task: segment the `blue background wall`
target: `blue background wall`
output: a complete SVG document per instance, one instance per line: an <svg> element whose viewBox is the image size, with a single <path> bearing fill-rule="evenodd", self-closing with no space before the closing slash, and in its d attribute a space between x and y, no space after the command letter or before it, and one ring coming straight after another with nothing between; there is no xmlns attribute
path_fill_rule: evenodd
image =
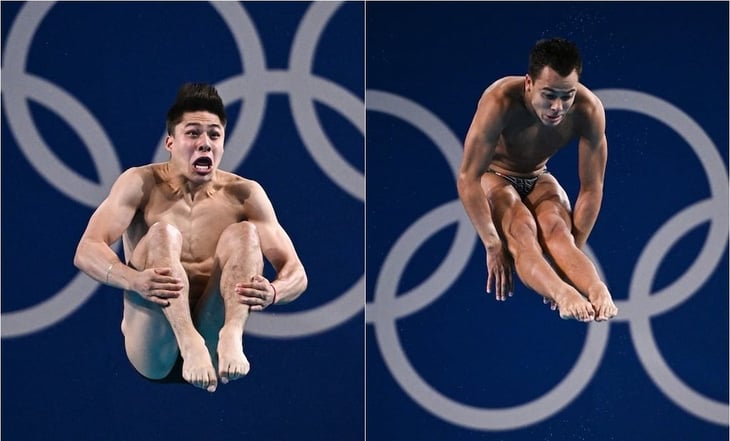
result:
<svg viewBox="0 0 730 441"><path fill-rule="evenodd" d="M371 440L728 440L728 324L727 195L728 127L728 3L532 2L390 3L367 3L367 311L367 434ZM456 197L455 178L463 140L482 91L497 77L526 74L528 51L539 38L561 35L576 41L584 53L584 84L600 93L606 103L609 156L603 209L588 244L620 308L620 316L609 323L587 325L559 319L535 294L519 284L513 298L499 304L485 293L485 254ZM561 151L548 165L574 200L577 190L576 148Z"/></svg>
<svg viewBox="0 0 730 441"><path fill-rule="evenodd" d="M154 440L197 439L326 440L361 439L364 428L363 233L364 103L364 5L360 3L170 3L2 3L2 438L9 440ZM165 113L184 81L205 81L217 84L230 113L224 167L260 182L269 194L309 273L309 289L298 301L251 317L245 347L253 368L249 376L209 395L188 385L153 385L138 376L125 358L120 330L121 291L101 287L76 272L71 259L88 218L122 169L161 159Z"/></svg>
<svg viewBox="0 0 730 441"><path fill-rule="evenodd" d="M727 439L728 361L727 163L728 159L728 3L316 3L2 3L2 437L9 439L203 439L324 440L362 439L365 427L370 440L570 440ZM253 317L245 346L253 367L249 377L208 394L186 385L161 386L143 381L130 366L122 350L120 292L93 284L72 267L73 251L90 214L121 169L159 159L165 113L180 83L193 79L218 84L231 113L225 166L264 184L309 271L310 288L299 301ZM613 323L584 325L560 320L523 286L503 305L484 294L484 253L456 197L455 178L462 142L482 90L498 76L525 73L528 50L538 38L554 35L575 39L585 54L584 82L607 100L609 159L604 208L588 244L622 311ZM577 192L575 149L564 150L549 165L572 196ZM364 153L364 83L367 79L367 157Z"/></svg>

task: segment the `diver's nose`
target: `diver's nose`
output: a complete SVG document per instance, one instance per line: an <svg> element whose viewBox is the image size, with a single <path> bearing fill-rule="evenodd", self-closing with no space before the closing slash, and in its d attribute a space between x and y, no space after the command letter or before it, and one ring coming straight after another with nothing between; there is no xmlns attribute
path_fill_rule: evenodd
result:
<svg viewBox="0 0 730 441"><path fill-rule="evenodd" d="M204 139L200 144L197 149L198 151L203 152L210 152L212 149L211 145L210 147L210 142L206 139Z"/></svg>

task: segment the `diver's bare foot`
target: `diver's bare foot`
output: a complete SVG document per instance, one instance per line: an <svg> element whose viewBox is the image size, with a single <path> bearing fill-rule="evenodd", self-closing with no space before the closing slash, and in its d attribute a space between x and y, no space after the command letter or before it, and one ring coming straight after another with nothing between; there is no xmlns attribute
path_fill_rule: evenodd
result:
<svg viewBox="0 0 730 441"><path fill-rule="evenodd" d="M227 384L229 382L240 378L248 374L250 369L250 365L243 351L242 335L240 331L233 329L227 329L224 325L219 334L219 341L217 350L218 354L218 373L223 384Z"/></svg>
<svg viewBox="0 0 730 441"><path fill-rule="evenodd" d="M551 310L554 311L558 309L558 305L551 299L547 297L543 297L543 303L545 304L549 304Z"/></svg>
<svg viewBox="0 0 730 441"><path fill-rule="evenodd" d="M591 322L594 318L594 308L585 298L576 291L566 291L563 295L555 297L552 301L559 311L561 319L574 319L583 322Z"/></svg>
<svg viewBox="0 0 730 441"><path fill-rule="evenodd" d="M614 303L610 294L605 284L601 283L601 284L590 290L588 296L589 300L593 307L596 316L595 321L605 321L614 317L618 314L618 310Z"/></svg>
<svg viewBox="0 0 730 441"><path fill-rule="evenodd" d="M181 348L181 355L183 359L182 374L183 378L189 383L196 387L204 389L210 392L214 392L217 387L217 377L208 351L201 339L201 344L197 344L191 345L185 349Z"/></svg>

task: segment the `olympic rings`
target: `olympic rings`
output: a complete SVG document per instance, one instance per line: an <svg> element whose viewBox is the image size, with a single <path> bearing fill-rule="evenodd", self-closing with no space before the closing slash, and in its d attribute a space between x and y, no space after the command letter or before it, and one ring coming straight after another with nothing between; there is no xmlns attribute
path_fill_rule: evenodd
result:
<svg viewBox="0 0 730 441"><path fill-rule="evenodd" d="M477 430L509 430L545 420L572 402L593 378L605 352L611 325L590 325L577 363L552 390L528 403L508 408L487 409L469 406L443 395L424 381L403 350L395 321L424 309L449 290L466 265L478 240L458 200L436 207L412 223L394 243L378 273L373 302L366 305L366 322L373 327L384 361L401 388L422 407L445 421ZM614 89L596 91L608 112L622 110L650 116L676 131L694 151L706 175L711 197L683 208L659 227L641 252L628 289L629 300L615 302L622 313L613 322L627 322L640 361L653 382L673 402L687 412L709 422L728 426L728 404L707 398L687 385L669 368L657 346L649 320L681 305L695 294L715 270L728 245L727 223L728 175L715 145L696 122L676 107L656 97L637 91ZM348 163L329 140L314 110L315 101L337 110L364 135L363 99L334 82L313 73L312 64L325 29L342 2L313 2L300 22L290 53L289 70L268 70L264 50L251 17L239 3L214 2L210 4L224 20L239 50L242 73L216 85L226 104L247 101L231 133L223 167L235 169L245 160L261 127L269 94L288 93L294 122L311 157L327 176L346 193L364 203L364 174ZM22 8L9 31L4 49L3 76L16 86L3 90L4 114L22 152L41 177L70 199L91 208L97 206L122 170L113 144L95 116L66 90L25 70L33 36L55 3L30 3ZM363 309L364 274L337 298L313 310L287 314L256 314L249 325L251 334L272 337L308 336L331 329L358 314ZM84 304L100 285L78 273L64 288L39 305L2 314L3 337L16 337L36 332L64 319ZM440 119L413 101L382 91L368 90L367 110L389 114L418 128L438 147L455 179L461 154L461 143ZM65 119L87 147L100 182L92 182L67 167L52 152L34 126L27 101L33 100ZM434 234L452 223L458 226L453 243L438 267L426 280L406 293L395 292L405 267L420 245ZM659 292L652 292L652 282L663 259L674 244L696 226L709 221L710 229L699 255L679 278ZM160 147L153 160L164 160L165 152Z"/></svg>
<svg viewBox="0 0 730 441"><path fill-rule="evenodd" d="M593 378L608 343L610 324L590 324L583 349L574 366L552 390L528 403L508 408L487 409L466 405L443 395L426 383L408 359L401 344L395 323L398 319L418 312L447 292L465 266L476 242L476 236L458 200L443 205L424 215L402 233L387 255L376 282L374 301L367 305L367 320L374 328L377 342L386 365L402 389L423 408L442 419L467 428L481 430L509 430L537 423L553 415L574 400ZM727 175L716 147L700 126L680 110L665 101L640 92L620 90L596 90L607 111L624 110L641 113L657 119L679 133L694 150L708 178L712 198L698 203L681 211L659 228L641 254L631 283L629 300L615 302L622 313L613 322L629 321L633 341L644 369L663 393L684 410L704 420L718 424L728 425L728 405L703 396L679 380L664 361L654 340L649 322L650 318L677 306L691 297L714 271L723 255L728 240L727 211L721 208L728 200ZM412 101L380 91L368 90L367 110L389 114L410 124L423 132L445 156L455 180L461 151L460 142L438 118ZM662 260L674 243L696 226L707 220L711 221L711 228L700 255L683 276L659 293L651 293L651 283ZM453 223L458 225L456 237L441 265L427 280L405 293L396 292L406 265L417 249L435 233ZM602 274L599 263L588 247L587 253Z"/></svg>
<svg viewBox="0 0 730 441"><path fill-rule="evenodd" d="M329 22L344 2L312 2L299 24L290 55L290 70L271 70L267 68L263 47L253 22L244 7L239 2L210 2L228 27L239 51L242 73L216 85L226 105L245 100L246 105L229 135L222 167L235 170L245 159L262 124L268 96L275 93L288 94L295 123L307 149L316 163L330 180L359 201L364 201L364 178L361 172L347 162L328 139L314 111L314 100L342 113L349 122L364 134L363 100L335 82L317 75L312 70L318 43ZM71 94L46 80L25 71L33 37L55 2L28 2L19 12L8 34L3 61L4 80L12 82L14 87L3 90L4 107L9 127L23 153L39 174L55 188L71 199L92 208L98 206L121 171L121 166L114 147L99 121ZM340 296L314 309L295 313L257 314L249 321L248 332L253 335L273 337L299 337L323 332L348 320L363 309L364 274ZM67 286L44 302L25 309L2 314L2 337L15 337L36 332L62 320L85 303L100 285L79 273ZM43 105L67 121L80 137L90 153L100 180L99 184L89 181L56 158L35 127L28 106L29 99ZM153 161L164 161L167 155L160 142Z"/></svg>

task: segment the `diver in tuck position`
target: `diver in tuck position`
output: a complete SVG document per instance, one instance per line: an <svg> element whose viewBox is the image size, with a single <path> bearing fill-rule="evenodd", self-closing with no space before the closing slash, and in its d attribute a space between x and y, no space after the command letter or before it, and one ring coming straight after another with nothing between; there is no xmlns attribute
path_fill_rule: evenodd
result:
<svg viewBox="0 0 730 441"><path fill-rule="evenodd" d="M131 363L143 377L160 382L186 382L213 393L219 384L238 379L250 372L250 364L242 349L244 328L251 311L260 311L272 305L290 302L297 298L307 287L306 273L289 237L278 221L271 202L262 187L256 182L219 169L224 149L226 116L223 102L213 85L190 83L181 86L176 100L168 112L165 148L171 154L168 161L128 169L117 179L106 198L93 214L79 243L74 261L76 266L97 281L124 290L124 309L122 323L126 353ZM262 276L265 257L276 271L276 278L271 281ZM110 246L122 237L126 261L121 261Z"/></svg>

